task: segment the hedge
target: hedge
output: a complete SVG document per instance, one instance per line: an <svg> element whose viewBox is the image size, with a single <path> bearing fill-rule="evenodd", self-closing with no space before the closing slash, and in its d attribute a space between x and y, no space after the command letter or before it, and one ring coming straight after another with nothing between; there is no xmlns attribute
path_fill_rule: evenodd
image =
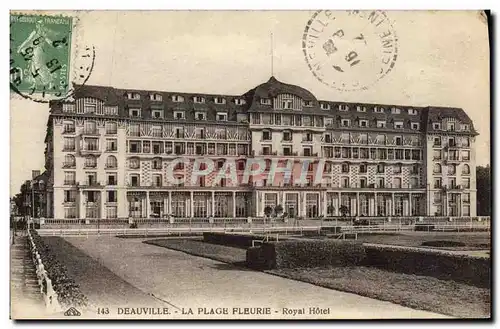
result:
<svg viewBox="0 0 500 329"><path fill-rule="evenodd" d="M42 262L49 278L51 279L53 288L58 296L58 302L65 307L72 307L70 306L80 307L88 305L88 298L81 292L79 287L72 278L68 277L67 271L64 265L59 262L49 248L38 234L37 231L32 229L31 234L40 256Z"/></svg>
<svg viewBox="0 0 500 329"><path fill-rule="evenodd" d="M449 252L395 247L365 245L366 258L363 265L376 267L392 271L418 275L430 276L440 279L457 281L481 287L490 288L490 258L482 257L472 257L467 255L453 254Z"/></svg>
<svg viewBox="0 0 500 329"><path fill-rule="evenodd" d="M243 248L251 247L254 240L263 240L267 238L261 235L243 234L236 234L216 232L203 232L203 239L205 242L224 245L233 246ZM269 241L276 241L276 237L272 235L268 236Z"/></svg>
<svg viewBox="0 0 500 329"><path fill-rule="evenodd" d="M362 243L333 240L310 240L302 239L300 240L287 240L275 242L269 242L263 243L261 247L247 251L247 265L252 268L264 267L265 269L284 268L314 267L329 266L347 266L360 265L365 256L364 249Z"/></svg>

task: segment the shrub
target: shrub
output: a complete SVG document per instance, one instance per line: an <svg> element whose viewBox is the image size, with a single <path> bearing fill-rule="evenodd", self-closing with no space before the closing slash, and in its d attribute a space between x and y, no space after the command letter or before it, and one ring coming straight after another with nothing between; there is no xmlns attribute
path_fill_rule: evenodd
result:
<svg viewBox="0 0 500 329"><path fill-rule="evenodd" d="M250 257L260 257L258 259L252 258L246 260L252 266L252 261L258 264L264 264L266 269L279 268L321 267L322 266L350 266L360 264L365 257L364 248L362 243L333 240L310 240L303 239L299 240L288 240L264 243L261 248L260 253L256 252L250 252Z"/></svg>
<svg viewBox="0 0 500 329"><path fill-rule="evenodd" d="M134 229L138 228L138 226L136 222L132 222L134 223L131 223L129 227L132 229Z"/></svg>
<svg viewBox="0 0 500 329"><path fill-rule="evenodd" d="M392 271L410 274L430 276L440 279L449 280L453 280L482 287L490 287L490 259L481 257L471 257L466 255L454 254L448 252L406 248L365 245L366 256L364 265L377 267Z"/></svg>
<svg viewBox="0 0 500 329"><path fill-rule="evenodd" d="M205 242L217 244L233 246L243 248L252 247L252 241L257 240L263 241L266 237L261 235L241 234L222 233L216 232L203 232L203 238ZM270 236L268 238L271 242L276 240L275 236Z"/></svg>
<svg viewBox="0 0 500 329"><path fill-rule="evenodd" d="M88 305L87 297L81 292L78 285L67 275L67 271L64 265L59 262L49 248L35 230L31 230L31 234L42 262L49 278L52 282L53 289L54 289L58 296L58 302L65 307L69 307L73 306L78 307L84 307Z"/></svg>
<svg viewBox="0 0 500 329"><path fill-rule="evenodd" d="M320 234L324 235L327 234L337 234L341 233L342 227L340 226L337 226L333 227L321 227L320 232Z"/></svg>
<svg viewBox="0 0 500 329"><path fill-rule="evenodd" d="M433 231L435 228L435 226L431 224L418 223L416 224L415 225L415 231Z"/></svg>
<svg viewBox="0 0 500 329"><path fill-rule="evenodd" d="M442 247L462 247L466 246L466 244L462 242L458 241L438 240L434 240L436 241L426 241L422 242L422 246Z"/></svg>

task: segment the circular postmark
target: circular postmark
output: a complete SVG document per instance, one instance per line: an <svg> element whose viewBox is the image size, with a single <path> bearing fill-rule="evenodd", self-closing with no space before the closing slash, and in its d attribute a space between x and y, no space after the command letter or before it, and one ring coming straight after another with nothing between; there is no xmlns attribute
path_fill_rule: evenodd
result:
<svg viewBox="0 0 500 329"><path fill-rule="evenodd" d="M343 91L350 91L367 89L388 74L393 68L396 62L398 53L398 39L391 22L384 11L337 11L321 10L314 13L305 28L302 41L302 46L306 62L311 72L319 81L328 86Z"/></svg>
<svg viewBox="0 0 500 329"><path fill-rule="evenodd" d="M47 103L52 100L60 100L70 97L74 92L72 84L82 85L86 83L92 72L95 60L95 50L93 46L80 47L72 58L73 17L38 15L11 14L10 21L10 86L12 91L24 98L37 102Z"/></svg>

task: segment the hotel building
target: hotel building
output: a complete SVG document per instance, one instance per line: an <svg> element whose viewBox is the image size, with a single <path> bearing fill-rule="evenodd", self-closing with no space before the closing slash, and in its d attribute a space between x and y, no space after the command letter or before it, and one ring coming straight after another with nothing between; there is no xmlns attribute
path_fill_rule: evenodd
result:
<svg viewBox="0 0 500 329"><path fill-rule="evenodd" d="M58 219L85 218L117 219L167 217L263 217L266 208L279 206L290 216L309 218L324 216L476 216L476 172L474 144L477 133L470 118L461 108L403 106L319 100L310 92L298 86L283 83L273 78L241 95L223 95L120 89L102 86L77 86L72 99L51 102L46 137L46 217ZM269 181L266 177L272 159L293 161L290 181L278 176ZM267 169L247 182L241 179L249 160L258 158L266 160ZM213 173L190 180L196 158L212 159L215 163ZM217 173L229 161L236 163L237 179L217 179ZM175 178L185 178L184 183L178 184L168 179L167 170L171 162L180 158L186 162L174 165ZM305 180L298 179L305 162L307 174ZM319 183L312 178L319 173L322 177Z"/></svg>

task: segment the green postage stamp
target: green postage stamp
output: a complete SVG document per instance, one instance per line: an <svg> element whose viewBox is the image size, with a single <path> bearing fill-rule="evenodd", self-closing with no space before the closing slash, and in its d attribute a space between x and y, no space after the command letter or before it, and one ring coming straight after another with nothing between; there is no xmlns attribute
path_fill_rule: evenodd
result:
<svg viewBox="0 0 500 329"><path fill-rule="evenodd" d="M68 91L69 85L69 72L71 53L71 43L73 23L71 17L34 15L10 14L10 85L12 90L26 97L36 94L51 95L58 97L65 95Z"/></svg>

